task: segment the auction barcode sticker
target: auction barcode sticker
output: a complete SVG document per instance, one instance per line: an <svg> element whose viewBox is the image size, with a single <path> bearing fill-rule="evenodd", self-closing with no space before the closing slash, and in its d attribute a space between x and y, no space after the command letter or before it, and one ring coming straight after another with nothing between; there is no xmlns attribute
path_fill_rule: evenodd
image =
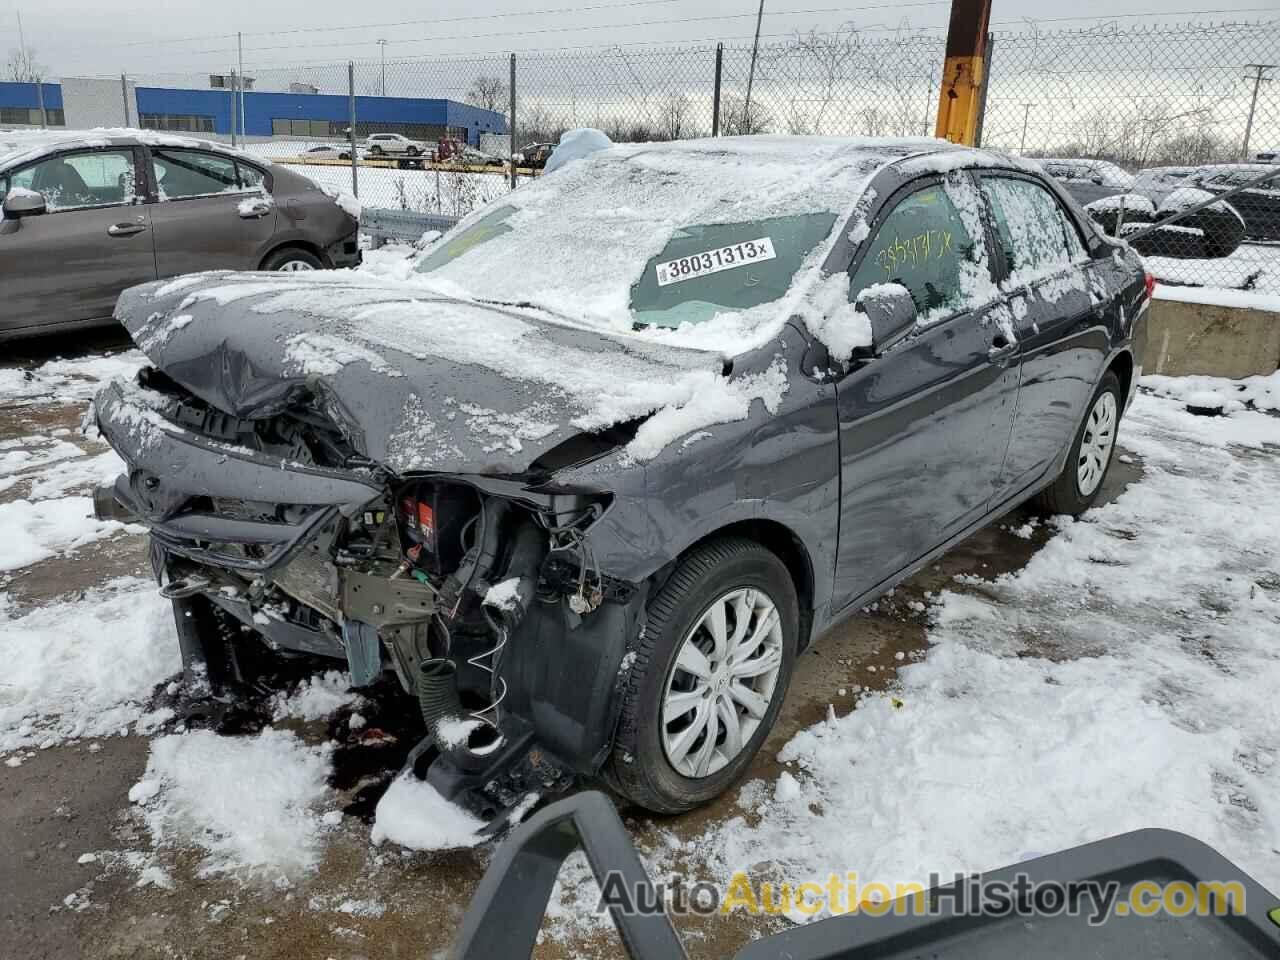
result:
<svg viewBox="0 0 1280 960"><path fill-rule="evenodd" d="M734 244L660 263L655 268L658 286L663 286L746 265L776 258L771 238L765 237Z"/></svg>

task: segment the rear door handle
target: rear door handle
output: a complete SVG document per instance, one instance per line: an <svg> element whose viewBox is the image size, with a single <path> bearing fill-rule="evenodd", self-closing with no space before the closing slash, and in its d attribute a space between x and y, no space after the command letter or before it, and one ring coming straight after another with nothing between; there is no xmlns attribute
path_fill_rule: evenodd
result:
<svg viewBox="0 0 1280 960"><path fill-rule="evenodd" d="M134 223L117 223L108 227L107 231L110 236L117 237L133 235L147 230L146 225Z"/></svg>

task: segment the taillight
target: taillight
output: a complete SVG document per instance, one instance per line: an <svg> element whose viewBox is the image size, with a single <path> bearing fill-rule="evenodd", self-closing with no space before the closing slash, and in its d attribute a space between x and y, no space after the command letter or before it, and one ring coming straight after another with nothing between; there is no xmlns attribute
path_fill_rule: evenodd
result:
<svg viewBox="0 0 1280 960"><path fill-rule="evenodd" d="M1154 289L1156 285L1156 279L1151 273L1147 272L1144 277L1146 295L1148 299L1152 298L1154 293Z"/></svg>

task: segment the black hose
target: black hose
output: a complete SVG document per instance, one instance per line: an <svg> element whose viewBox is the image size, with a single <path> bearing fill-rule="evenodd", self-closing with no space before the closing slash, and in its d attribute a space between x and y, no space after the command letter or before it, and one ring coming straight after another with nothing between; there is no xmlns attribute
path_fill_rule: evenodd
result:
<svg viewBox="0 0 1280 960"><path fill-rule="evenodd" d="M434 738L440 723L450 718L458 718L464 715L457 688L457 667L455 662L448 658L431 658L422 661L418 668L416 691L420 710L428 733Z"/></svg>

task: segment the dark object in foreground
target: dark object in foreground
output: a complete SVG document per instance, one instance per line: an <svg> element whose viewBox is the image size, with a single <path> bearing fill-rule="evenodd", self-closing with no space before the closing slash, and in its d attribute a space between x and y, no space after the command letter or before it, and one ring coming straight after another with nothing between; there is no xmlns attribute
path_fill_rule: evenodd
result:
<svg viewBox="0 0 1280 960"><path fill-rule="evenodd" d="M987 873L978 878L983 884L1010 883L1021 875L1032 885L1050 884L1061 890L1081 881L1116 882L1122 900L1140 883L1237 884L1245 894L1241 911L1220 916L1113 916L1104 923L1091 926L1087 907L1076 915L1039 915L1030 920L1020 910L1005 917L969 914L946 886L928 891L927 897L940 905L934 915L912 916L850 914L799 927L750 943L735 955L740 960L786 957L795 960L850 960L931 957L962 958L1166 958L1247 958L1280 956L1280 900L1214 850L1187 835L1158 828L1132 832ZM635 903L655 902L653 887L612 804L600 793L583 793L549 806L513 833L496 854L473 899L449 956L454 960L490 960L530 956L562 861L581 846L602 889L611 874L637 895ZM629 915L609 908L627 956L640 960L685 957L684 949L666 914Z"/></svg>

